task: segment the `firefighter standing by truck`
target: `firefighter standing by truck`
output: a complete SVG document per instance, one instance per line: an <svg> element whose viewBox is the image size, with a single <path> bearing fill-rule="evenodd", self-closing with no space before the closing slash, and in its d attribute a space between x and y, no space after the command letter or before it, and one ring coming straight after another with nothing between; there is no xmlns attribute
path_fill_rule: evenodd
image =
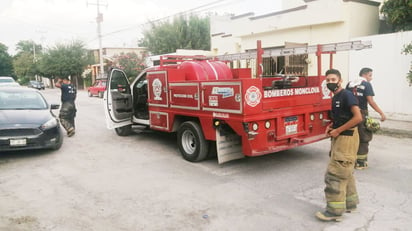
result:
<svg viewBox="0 0 412 231"><path fill-rule="evenodd" d="M326 132L331 138L331 144L330 159L325 176L325 180L326 186L324 191L327 203L325 212L317 212L316 217L323 221L339 221L345 211L350 211L354 210L359 202L356 188L355 179L353 175L354 167L356 159L356 155L359 143L357 124L362 121L361 113L356 99L353 93L342 88L342 80L340 72L335 69L331 69L326 72L326 78L327 88L334 93L332 101L332 117L333 123L327 127Z"/></svg>
<svg viewBox="0 0 412 231"><path fill-rule="evenodd" d="M61 99L62 105L59 114L60 121L62 125L65 129L67 133L68 137L74 136L75 132L75 121L74 121L76 114L77 109L76 111L75 101L77 93L75 86L71 84L69 79L66 78L62 79L59 78L55 85L57 87L61 89Z"/></svg>
<svg viewBox="0 0 412 231"><path fill-rule="evenodd" d="M351 91L356 95L359 102L359 106L361 111L363 120L358 126L359 135L360 141L358 150L357 155L357 160L355 168L360 169L364 169L368 166L367 162L367 158L369 150L369 143L372 139L373 135L372 131L368 129L366 123L368 115L368 104L377 112L381 115L381 121L386 120L386 116L374 100L373 98L374 94L373 88L370 82L372 79L372 69L365 67L360 70L359 77L353 81L349 82L346 88Z"/></svg>

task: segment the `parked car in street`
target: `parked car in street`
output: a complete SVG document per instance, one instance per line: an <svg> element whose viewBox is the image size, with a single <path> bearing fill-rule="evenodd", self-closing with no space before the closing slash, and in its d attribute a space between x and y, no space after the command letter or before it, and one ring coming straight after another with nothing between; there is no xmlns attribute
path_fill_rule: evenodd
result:
<svg viewBox="0 0 412 231"><path fill-rule="evenodd" d="M63 137L60 124L56 116L53 114L52 109L58 109L60 105L56 104L49 105L45 99L39 91L29 88L3 87L0 92L0 151L20 150L31 149L59 149L63 141Z"/></svg>
<svg viewBox="0 0 412 231"><path fill-rule="evenodd" d="M107 79L97 79L95 83L90 87L88 89L88 93L89 97L96 96L103 98L103 95L106 90L106 87Z"/></svg>
<svg viewBox="0 0 412 231"><path fill-rule="evenodd" d="M45 88L45 86L43 82L35 81L29 81L28 86L29 87L34 88L40 90L44 90Z"/></svg>
<svg viewBox="0 0 412 231"><path fill-rule="evenodd" d="M21 85L15 81L14 78L7 76L0 76L0 87L18 87Z"/></svg>

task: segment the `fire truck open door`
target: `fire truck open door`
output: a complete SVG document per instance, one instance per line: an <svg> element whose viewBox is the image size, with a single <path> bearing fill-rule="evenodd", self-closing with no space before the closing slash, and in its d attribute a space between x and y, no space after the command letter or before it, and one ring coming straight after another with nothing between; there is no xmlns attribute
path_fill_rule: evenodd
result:
<svg viewBox="0 0 412 231"><path fill-rule="evenodd" d="M121 70L117 69L113 69L109 75L108 84L107 89L104 96L104 103L106 119L106 123L109 128L116 128L125 126L130 124L133 122L131 121L133 110L133 106L131 90L126 74Z"/></svg>

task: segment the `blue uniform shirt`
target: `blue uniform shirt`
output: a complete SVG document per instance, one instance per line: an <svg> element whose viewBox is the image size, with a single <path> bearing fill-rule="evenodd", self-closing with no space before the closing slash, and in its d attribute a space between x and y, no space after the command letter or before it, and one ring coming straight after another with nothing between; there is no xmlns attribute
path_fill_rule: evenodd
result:
<svg viewBox="0 0 412 231"><path fill-rule="evenodd" d="M63 84L62 82L61 87L61 101L64 102L74 102L76 98L77 91L74 85L70 84Z"/></svg>
<svg viewBox="0 0 412 231"><path fill-rule="evenodd" d="M349 90L342 89L339 93L335 94L332 99L332 112L333 126L331 126L335 129L341 126L351 119L353 115L351 111L351 107L355 105L358 105L357 99L355 97L352 92L348 91Z"/></svg>
<svg viewBox="0 0 412 231"><path fill-rule="evenodd" d="M372 85L367 81L362 81L359 85L353 86L350 84L347 85L346 89L352 92L356 95L359 102L359 106L361 110L368 110L368 107L367 96L375 96Z"/></svg>

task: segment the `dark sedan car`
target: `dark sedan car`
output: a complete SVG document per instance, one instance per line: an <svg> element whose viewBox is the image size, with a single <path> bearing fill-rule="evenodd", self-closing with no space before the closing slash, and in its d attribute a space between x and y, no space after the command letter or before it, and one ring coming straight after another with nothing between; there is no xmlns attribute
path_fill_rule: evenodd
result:
<svg viewBox="0 0 412 231"><path fill-rule="evenodd" d="M58 120L50 109L58 109L60 105L49 105L39 91L27 88L21 88L3 87L0 92L0 151L20 150L29 149L59 149L63 143L63 138L60 125Z"/></svg>

